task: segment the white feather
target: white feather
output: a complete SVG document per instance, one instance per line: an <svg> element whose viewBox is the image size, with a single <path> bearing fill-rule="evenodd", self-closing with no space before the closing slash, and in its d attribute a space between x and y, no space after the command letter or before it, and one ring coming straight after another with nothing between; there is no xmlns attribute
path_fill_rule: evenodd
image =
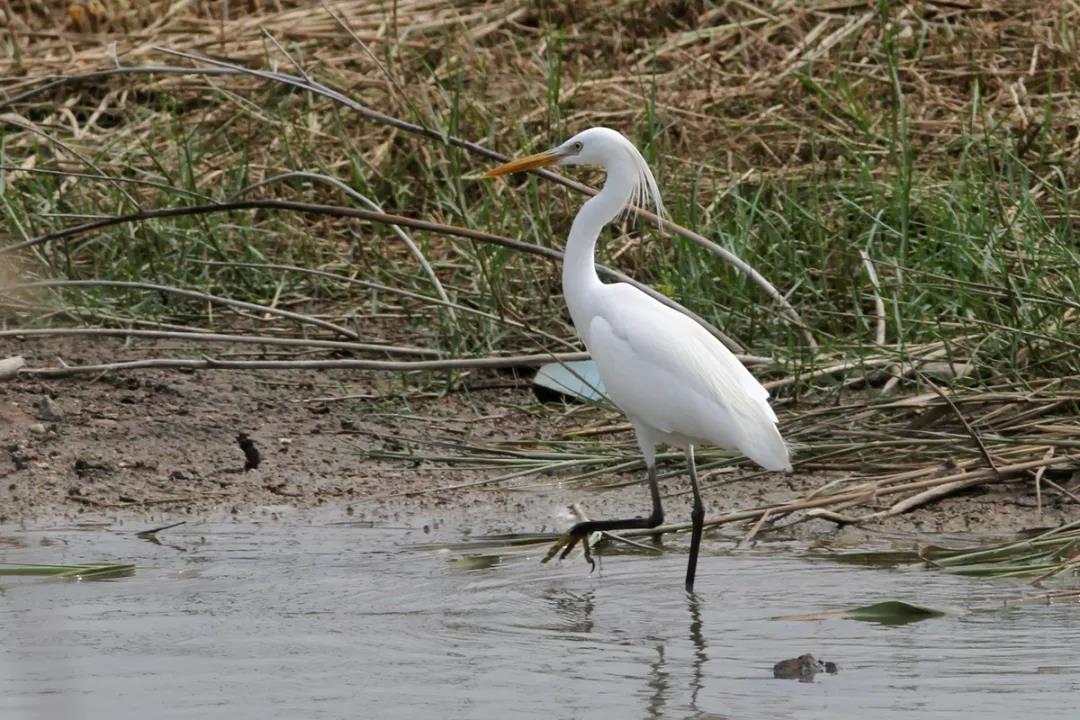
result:
<svg viewBox="0 0 1080 720"><path fill-rule="evenodd" d="M781 470L789 467L788 450L776 428L776 417L768 402L768 392L724 345L687 316L659 303L632 286L620 283L603 286L600 308L590 323L588 346L612 401L631 418L656 430L667 443L682 447L706 444L737 450L767 469Z"/></svg>
<svg viewBox="0 0 1080 720"><path fill-rule="evenodd" d="M631 198L631 204L639 208L646 209L652 204L658 219L658 227L667 215L654 175L644 158L635 146L627 141L623 149L626 151L635 170L634 179L634 185Z"/></svg>

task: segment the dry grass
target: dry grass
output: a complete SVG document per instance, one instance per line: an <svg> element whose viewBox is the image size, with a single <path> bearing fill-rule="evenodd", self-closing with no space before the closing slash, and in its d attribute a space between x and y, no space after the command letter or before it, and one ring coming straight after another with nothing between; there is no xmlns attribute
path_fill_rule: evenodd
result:
<svg viewBox="0 0 1080 720"><path fill-rule="evenodd" d="M7 93L16 93L45 73L70 74L113 65L158 64L157 45L206 54L255 67L289 64L268 38L274 38L309 71L373 107L406 117L413 109L439 106L441 92L429 79L460 76L463 105L457 133L472 138L470 116L486 117L495 103L505 109L494 145L516 149L522 137L555 137L567 130L599 123L639 129L654 123L673 162L700 162L707 147L712 174L728 179L747 171L816 177L853 152L884 158L890 155L896 84L901 88L916 162L926 167L951 160L979 137L1016 140L1022 151L1040 153L1038 160L1075 171L1080 150L1080 119L1077 115L1080 9L1075 2L930 2L916 6L857 2L710 3L685 1L558 3L492 2L475 5L422 1L385 4L361 0L331 4L368 48L362 50L324 9L304 3L137 3L134 13L125 2L86 3L101 8L97 21L75 21L96 15L77 4L4 0L9 30L1 73L8 78ZM95 124L108 126L134 90L126 78L65 94L64 108L51 120L93 133ZM141 82L140 93L191 90L191 79ZM550 98L551 64L561 64L561 81ZM385 128L370 128L385 142L394 136ZM55 110L52 97L43 99L38 110ZM93 124L80 123L80 115L96 112ZM384 148L373 160L392 163ZM354 136L374 148L366 133Z"/></svg>

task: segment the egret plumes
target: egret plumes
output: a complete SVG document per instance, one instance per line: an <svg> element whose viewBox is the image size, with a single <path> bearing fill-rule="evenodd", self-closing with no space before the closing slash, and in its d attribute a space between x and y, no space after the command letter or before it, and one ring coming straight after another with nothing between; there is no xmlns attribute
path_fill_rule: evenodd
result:
<svg viewBox="0 0 1080 720"><path fill-rule="evenodd" d="M565 299L576 329L597 366L609 398L630 420L646 464L653 510L648 517L577 523L553 546L545 561L561 551L564 558L579 541L586 545L591 532L656 527L664 522L656 475L656 446L663 444L684 450L694 498L690 555L686 577L686 590L693 590L704 517L694 458L694 447L705 444L738 451L768 470L790 470L789 451L778 430L776 416L768 402L769 393L719 340L690 318L625 283L603 283L595 271L595 246L601 230L632 203L642 208L648 201L663 218L663 203L654 176L638 149L622 133L606 128L589 128L551 150L512 161L482 175L493 177L550 165L599 165L607 172L603 189L585 203L573 221L565 251L562 278Z"/></svg>

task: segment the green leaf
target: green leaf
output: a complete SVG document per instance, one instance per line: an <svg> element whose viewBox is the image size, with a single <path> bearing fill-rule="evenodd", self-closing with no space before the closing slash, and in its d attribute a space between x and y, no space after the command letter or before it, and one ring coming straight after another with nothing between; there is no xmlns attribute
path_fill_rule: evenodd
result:
<svg viewBox="0 0 1080 720"><path fill-rule="evenodd" d="M14 565L0 564L0 576L46 576L67 579L92 579L96 580L130 576L134 574L135 564L39 565Z"/></svg>
<svg viewBox="0 0 1080 720"><path fill-rule="evenodd" d="M901 625L931 618L945 616L944 612L929 608L913 605L900 601L887 601L866 606L840 611L800 615L782 616L771 618L775 620L795 620L799 621L843 619L870 622L885 625Z"/></svg>

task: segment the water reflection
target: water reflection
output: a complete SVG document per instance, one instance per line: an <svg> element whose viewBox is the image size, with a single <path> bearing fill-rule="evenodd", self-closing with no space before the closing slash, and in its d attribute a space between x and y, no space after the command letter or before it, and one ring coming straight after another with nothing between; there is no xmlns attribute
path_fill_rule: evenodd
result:
<svg viewBox="0 0 1080 720"><path fill-rule="evenodd" d="M555 612L559 622L547 628L553 631L581 635L588 635L593 631L594 625L592 616L594 608L594 592L587 592L579 594L559 589L550 589L543 594L547 603Z"/></svg>
<svg viewBox="0 0 1080 720"><path fill-rule="evenodd" d="M701 610L699 597L693 593L688 593L688 604L690 617L689 636L691 644L694 649L692 666L691 685L691 707L697 710L698 696L703 686L703 668L708 659L704 636Z"/></svg>
<svg viewBox="0 0 1080 720"><path fill-rule="evenodd" d="M0 624L9 635L0 646L0 717L159 717L158 708L170 707L169 718L216 718L227 707L235 720L340 716L340 707L378 708L379 717L492 717L555 718L756 718L901 719L920 706L958 720L1070 716L1080 684L1080 666L1070 660L1080 639L1080 617L1075 608L1052 606L1007 610L1007 616L969 610L1000 597L1001 587L970 578L808 560L791 549L705 555L696 595L682 594L685 554L613 555L594 576L573 567L540 566L538 556L461 570L450 554L406 549L424 537L398 529L286 524L257 526L233 524L176 527L165 539L188 552L137 540L130 532L48 533L3 532L18 541L0 545L0 562L96 562L119 558L139 565L135 577L104 583L5 582ZM947 617L894 627L846 621L793 622L769 618L863 605L887 599L905 600L949 610ZM843 672L805 684L772 678L774 662L808 652L841 663Z"/></svg>
<svg viewBox="0 0 1080 720"><path fill-rule="evenodd" d="M648 699L647 718L658 718L663 716L669 689L668 674L665 668L665 645L659 642L656 646L656 659L649 664L649 672L648 685L651 691Z"/></svg>
<svg viewBox="0 0 1080 720"><path fill-rule="evenodd" d="M698 705L700 691L704 686L704 666L708 659L707 649L703 627L700 597L693 593L687 593L688 627L688 636L692 650L689 678L689 698L688 707L693 713L692 718L722 718L722 716L704 712ZM667 667L667 642L660 641L655 644L656 657L649 665L648 685L651 691L649 696L646 718L663 718L671 716L667 711L670 699L673 708L683 707L677 697L669 698L673 691L670 673Z"/></svg>

